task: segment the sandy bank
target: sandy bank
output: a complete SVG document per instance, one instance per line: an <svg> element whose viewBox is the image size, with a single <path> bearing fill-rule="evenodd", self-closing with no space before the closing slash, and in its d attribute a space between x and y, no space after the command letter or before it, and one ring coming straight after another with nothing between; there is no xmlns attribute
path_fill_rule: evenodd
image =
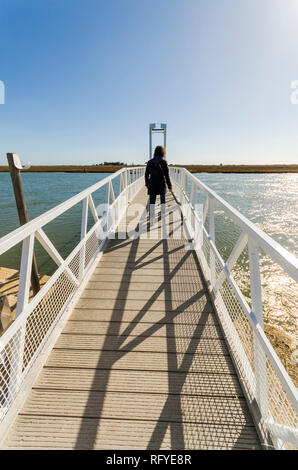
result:
<svg viewBox="0 0 298 470"><path fill-rule="evenodd" d="M12 269L8 268L0 267L0 311L2 310L0 317L0 336L8 328L15 318L18 291L19 287L19 271ZM40 283L41 287L46 283L50 276L44 275L40 277ZM31 287L30 290L29 299L33 299L33 293Z"/></svg>

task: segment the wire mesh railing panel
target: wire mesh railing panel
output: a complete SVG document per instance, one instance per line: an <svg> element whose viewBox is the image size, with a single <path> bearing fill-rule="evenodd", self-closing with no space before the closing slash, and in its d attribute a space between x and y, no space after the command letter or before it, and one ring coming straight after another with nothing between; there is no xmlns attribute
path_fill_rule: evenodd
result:
<svg viewBox="0 0 298 470"><path fill-rule="evenodd" d="M206 263L207 267L209 267L209 265L208 261L210 258L210 244L207 236L205 232L203 232L202 239L202 244L201 248L205 263ZM209 274L208 277L209 279Z"/></svg>
<svg viewBox="0 0 298 470"><path fill-rule="evenodd" d="M221 310L222 301L226 309L224 313L228 314L237 332L249 361L253 369L254 362L253 341L253 331L248 319L228 280L226 278L223 282L218 294L215 298L215 303L218 310ZM223 271L217 259L216 261L216 269L217 277Z"/></svg>
<svg viewBox="0 0 298 470"><path fill-rule="evenodd" d="M68 303L72 295L76 292L77 286L67 273L64 270L58 278L38 304L27 318L23 362L23 370L25 370L38 349L44 340L56 324L67 303ZM76 254L74 262L78 263L79 254Z"/></svg>
<svg viewBox="0 0 298 470"><path fill-rule="evenodd" d="M99 251L100 245L102 241L103 240L98 239L96 234L94 231L89 237L87 241L86 240L85 259L85 267L86 269L90 262L94 258Z"/></svg>
<svg viewBox="0 0 298 470"><path fill-rule="evenodd" d="M4 417L16 396L18 390L19 376L19 364L17 351L22 340L22 332L19 328L15 333L1 350L0 355L0 420Z"/></svg>
<svg viewBox="0 0 298 470"><path fill-rule="evenodd" d="M298 429L298 417L286 392L280 381L280 380L275 371L268 358L266 362L267 376L267 382L269 401L269 410L273 419L276 423L283 424L293 428ZM264 382L264 388L266 385L264 380Z"/></svg>

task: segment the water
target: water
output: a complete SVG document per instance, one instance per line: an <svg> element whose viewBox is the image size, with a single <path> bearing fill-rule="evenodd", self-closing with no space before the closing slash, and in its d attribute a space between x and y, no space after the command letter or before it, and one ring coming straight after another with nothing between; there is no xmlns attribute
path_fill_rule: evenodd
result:
<svg viewBox="0 0 298 470"><path fill-rule="evenodd" d="M298 174L201 174L196 175L200 180L212 189L225 200L263 230L275 240L292 253L298 256L298 187Z"/></svg>
<svg viewBox="0 0 298 470"><path fill-rule="evenodd" d="M24 173L22 175L25 196L30 220L40 215L83 190L110 175L102 172L98 174L78 173ZM70 253L80 240L80 231L82 208L82 202L45 226L44 230L59 252L64 258ZM0 173L0 237L19 227L18 217L9 173ZM52 274L56 268L56 264L48 256L36 240L35 245L35 251L40 274ZM21 247L21 243L17 247L0 256L0 265L19 270ZM106 188L102 188L95 193L93 197L96 206L105 201ZM119 177L114 185L116 196L118 191ZM89 227L93 219L89 216Z"/></svg>
<svg viewBox="0 0 298 470"><path fill-rule="evenodd" d="M298 174L197 174L198 178L205 183L250 220L293 254L298 255L297 233L298 223ZM30 220L104 178L108 174L68 173L23 173L23 182ZM266 256L261 257L261 270L264 298L265 319L281 326L294 336L297 317L296 301L297 291L295 283L274 263ZM78 242L80 237L81 205L80 204L46 226L45 231L63 257L67 256ZM0 238L19 226L9 173L0 173ZM216 242L221 255L226 260L240 232L231 220L223 216L218 212L216 216ZM245 251L235 269L235 276L244 294L249 296L248 262L247 253ZM37 242L36 249L39 272L43 274L53 274L55 266ZM0 266L19 269L21 247L19 246L0 257ZM96 205L103 202L105 198L105 189L101 189L94 197ZM115 186L117 195L118 180Z"/></svg>
<svg viewBox="0 0 298 470"><path fill-rule="evenodd" d="M298 257L298 174L196 174L198 178L265 232L285 248ZM297 301L297 285L271 258L260 252L260 265L263 296L264 320L275 326L279 326L295 340L297 340L297 320L298 316ZM222 211L217 211L215 216L216 234L216 244L221 255L226 261L241 231L229 218L223 216ZM250 296L249 287L248 264L248 254L246 248L235 267L233 274L238 284L248 301Z"/></svg>

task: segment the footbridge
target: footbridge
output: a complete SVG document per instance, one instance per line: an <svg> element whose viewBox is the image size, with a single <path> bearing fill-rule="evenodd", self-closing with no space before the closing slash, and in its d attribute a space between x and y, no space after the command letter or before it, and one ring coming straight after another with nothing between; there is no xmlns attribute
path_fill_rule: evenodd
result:
<svg viewBox="0 0 298 470"><path fill-rule="evenodd" d="M297 282L298 263L294 257L184 168L169 167L174 193L167 193L166 208L156 205L154 218L149 219L148 200L144 185L144 167L139 166L120 170L0 239L0 255L20 244L22 248L16 318L0 339L0 440L2 449L283 449L298 447L297 391L264 331L259 253L264 252ZM67 257L62 257L46 233L48 225L78 205L82 208L79 242ZM29 298L32 255L37 241L58 266L56 270L34 298ZM218 247L221 234L217 227L217 218L220 214L232 221L239 231L239 237L227 259L223 259ZM245 249L248 253L247 291L244 297L232 270ZM104 201L104 209L98 209L98 200Z"/></svg>

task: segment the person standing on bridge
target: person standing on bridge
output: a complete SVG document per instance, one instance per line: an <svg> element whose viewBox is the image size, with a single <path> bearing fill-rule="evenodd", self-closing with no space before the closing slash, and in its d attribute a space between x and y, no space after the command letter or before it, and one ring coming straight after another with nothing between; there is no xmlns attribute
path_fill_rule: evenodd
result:
<svg viewBox="0 0 298 470"><path fill-rule="evenodd" d="M168 186L169 191L172 192L172 185L169 176L169 172L167 163L165 160L165 156L166 152L165 148L161 146L157 146L155 149L153 159L149 160L146 167L145 176L145 184L148 190L148 194L150 198L150 218L152 221L154 214L154 209L157 195L160 195L161 208L163 214L165 211L165 202L166 186Z"/></svg>

